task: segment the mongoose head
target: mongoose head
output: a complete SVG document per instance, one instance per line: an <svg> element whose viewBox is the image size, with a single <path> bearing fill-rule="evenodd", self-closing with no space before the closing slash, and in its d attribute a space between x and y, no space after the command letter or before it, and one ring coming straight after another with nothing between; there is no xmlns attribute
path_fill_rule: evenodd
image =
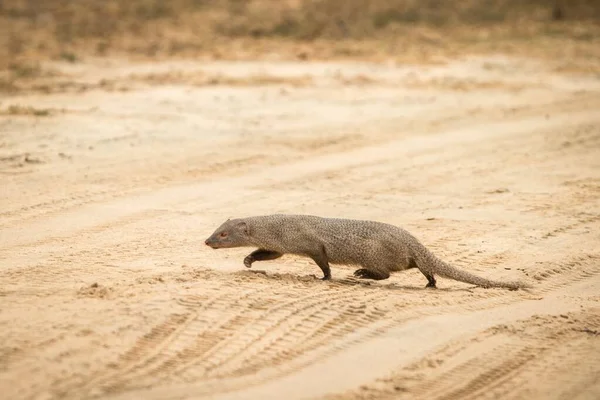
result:
<svg viewBox="0 0 600 400"><path fill-rule="evenodd" d="M247 223L240 219L228 219L218 228L214 232L209 238L205 240L205 244L215 249L224 248L241 247L250 245L249 240L249 227Z"/></svg>

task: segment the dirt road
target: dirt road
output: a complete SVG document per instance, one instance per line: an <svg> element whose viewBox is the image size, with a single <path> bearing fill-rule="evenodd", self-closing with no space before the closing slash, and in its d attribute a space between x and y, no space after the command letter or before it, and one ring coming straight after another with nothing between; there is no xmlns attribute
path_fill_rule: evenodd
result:
<svg viewBox="0 0 600 400"><path fill-rule="evenodd" d="M358 64L281 63L171 63L142 65L110 63L55 64L55 79L23 95L0 98L0 391L6 399L194 399L409 398L598 399L600 388L600 79L554 75L532 61L486 58L425 67ZM332 282L319 281L320 270L308 260L288 257L243 268L242 259L250 249L210 250L202 241L226 218L282 212L371 219L397 224L411 231L440 257L458 267L495 279L523 279L535 285L531 291L488 290L441 278L437 290L425 289L426 278L413 269L377 283L353 279L351 267L334 266Z"/></svg>

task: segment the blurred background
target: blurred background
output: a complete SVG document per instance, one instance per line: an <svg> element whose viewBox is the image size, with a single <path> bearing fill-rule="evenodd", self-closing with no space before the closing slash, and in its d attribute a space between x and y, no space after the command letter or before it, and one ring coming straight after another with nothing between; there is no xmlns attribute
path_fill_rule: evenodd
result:
<svg viewBox="0 0 600 400"><path fill-rule="evenodd" d="M2 399L200 398L299 399L438 399L443 398L600 399L600 112L600 0L0 0L0 391ZM356 280L351 266L334 266L332 283L320 282L321 272L310 259L288 257L245 268L242 262L250 249L212 250L203 241L227 218L277 213L311 214L382 221L404 227L443 260L479 276L502 281L522 280L535 285L533 292L470 288L464 283L441 278L438 292L425 289L426 279L416 268L377 282Z"/></svg>
<svg viewBox="0 0 600 400"><path fill-rule="evenodd" d="M18 84L17 79L36 74L35 62L50 59L77 62L83 58L124 55L137 58L204 57L215 59L254 59L266 56L299 59L361 58L365 59L392 58L402 61L434 61L441 57L493 51L553 58L575 57L583 53L596 60L600 53L600 0L468 0L451 2L439 0L105 0L1 0L0 5L0 69L4 70L2 86L5 91Z"/></svg>

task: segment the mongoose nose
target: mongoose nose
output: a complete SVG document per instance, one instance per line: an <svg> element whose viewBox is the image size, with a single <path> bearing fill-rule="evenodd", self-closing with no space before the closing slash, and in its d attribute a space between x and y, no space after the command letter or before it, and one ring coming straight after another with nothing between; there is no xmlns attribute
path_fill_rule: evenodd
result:
<svg viewBox="0 0 600 400"><path fill-rule="evenodd" d="M207 238L205 241L205 245L209 245L209 241Z"/></svg>

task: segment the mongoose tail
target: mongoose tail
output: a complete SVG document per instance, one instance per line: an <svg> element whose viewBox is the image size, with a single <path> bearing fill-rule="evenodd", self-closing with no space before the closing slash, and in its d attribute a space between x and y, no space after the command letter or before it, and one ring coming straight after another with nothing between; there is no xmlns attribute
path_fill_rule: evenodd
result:
<svg viewBox="0 0 600 400"><path fill-rule="evenodd" d="M429 281L428 287L435 287L435 280L432 275L436 274L446 278L487 288L496 287L514 290L525 288L531 288L532 286L526 283L518 281L500 281L492 280L478 276L463 270L454 267L438 258L428 250L424 248L426 252L419 257L417 263L418 267L425 275Z"/></svg>

